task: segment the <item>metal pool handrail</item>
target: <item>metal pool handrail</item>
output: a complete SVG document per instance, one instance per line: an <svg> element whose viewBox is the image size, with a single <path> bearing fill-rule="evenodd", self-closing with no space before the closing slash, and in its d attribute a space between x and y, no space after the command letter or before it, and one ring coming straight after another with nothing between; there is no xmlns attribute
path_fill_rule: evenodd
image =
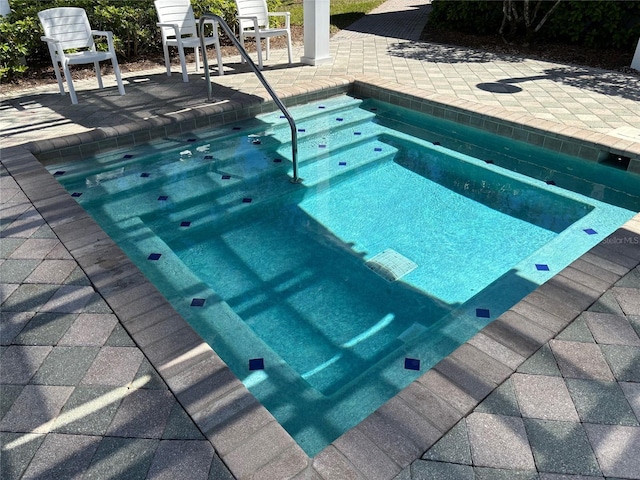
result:
<svg viewBox="0 0 640 480"><path fill-rule="evenodd" d="M298 177L297 153L297 130L295 122L286 107L277 95L266 79L237 39L227 23L219 16L211 13L204 13L199 20L199 36L202 50L205 75L205 79L207 84L208 100L211 101L212 97L212 88L208 63L204 41L204 23L206 19L210 19L219 24L236 47L241 55L247 62L263 85L285 117L290 125L292 137L292 154L293 174L292 183L301 183L303 179Z"/></svg>

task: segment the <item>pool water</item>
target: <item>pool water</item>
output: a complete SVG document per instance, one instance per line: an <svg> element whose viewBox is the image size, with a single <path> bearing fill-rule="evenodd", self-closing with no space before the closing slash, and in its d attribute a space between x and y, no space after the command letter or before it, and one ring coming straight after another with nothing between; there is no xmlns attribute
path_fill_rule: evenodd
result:
<svg viewBox="0 0 640 480"><path fill-rule="evenodd" d="M288 123L275 113L208 132L68 164L48 167L218 354L309 455L314 455L364 418L507 309L632 217L635 213L540 181L432 143L426 130L409 135L392 106L342 96L291 109L298 123L301 185L287 181L291 173Z"/></svg>

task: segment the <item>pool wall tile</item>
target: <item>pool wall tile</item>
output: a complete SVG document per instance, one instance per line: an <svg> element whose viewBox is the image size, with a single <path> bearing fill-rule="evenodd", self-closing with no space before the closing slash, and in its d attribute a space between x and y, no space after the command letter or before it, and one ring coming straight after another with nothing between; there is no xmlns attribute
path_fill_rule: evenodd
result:
<svg viewBox="0 0 640 480"><path fill-rule="evenodd" d="M262 358L255 358L249 360L249 370L251 371L258 370L262 370L265 368L264 363L264 359Z"/></svg>

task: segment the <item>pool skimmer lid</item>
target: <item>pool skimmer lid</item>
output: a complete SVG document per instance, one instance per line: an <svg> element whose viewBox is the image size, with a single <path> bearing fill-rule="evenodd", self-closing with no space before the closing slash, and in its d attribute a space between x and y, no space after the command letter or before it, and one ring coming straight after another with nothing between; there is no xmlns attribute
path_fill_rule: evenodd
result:
<svg viewBox="0 0 640 480"><path fill-rule="evenodd" d="M389 282L396 281L415 269L418 265L409 259L392 249L387 249L376 255L366 262L366 266L374 272Z"/></svg>

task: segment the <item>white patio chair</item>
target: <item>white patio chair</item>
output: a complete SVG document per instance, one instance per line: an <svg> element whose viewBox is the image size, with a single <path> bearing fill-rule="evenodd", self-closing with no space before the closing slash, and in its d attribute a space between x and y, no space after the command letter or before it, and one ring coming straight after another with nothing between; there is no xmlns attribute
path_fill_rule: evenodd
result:
<svg viewBox="0 0 640 480"><path fill-rule="evenodd" d="M61 94L65 93L61 76L58 67L58 63L62 66L72 103L77 104L78 102L69 68L69 65L94 63L99 89L103 88L99 62L106 60L111 60L116 78L120 95L125 95L124 89L114 48L112 32L92 30L85 11L81 8L71 7L61 7L44 10L37 13L44 30L44 35L40 38L47 43ZM103 36L107 38L108 52L96 51L94 36Z"/></svg>
<svg viewBox="0 0 640 480"><path fill-rule="evenodd" d="M168 76L171 75L169 51L167 47L172 46L177 47L181 64L183 82L188 82L188 76L184 48L193 48L195 53L196 71L200 70L200 39L198 35L199 20L195 19L192 7L189 0L155 0L154 2L159 21L157 25L161 30L165 61ZM212 34L204 37L204 46L215 45L219 76L224 74L219 42L217 21L205 20L205 24L212 24ZM207 55L205 50L202 55Z"/></svg>
<svg viewBox="0 0 640 480"><path fill-rule="evenodd" d="M265 0L236 0L238 15L240 34L240 42L244 48L244 37L255 37L259 70L263 69L261 39L265 38L266 46L266 59L269 60L269 41L271 37L280 36L287 36L288 58L290 65L292 62L292 52L290 26L290 12L268 12L267 4ZM269 28L269 17L284 17L286 25L282 28Z"/></svg>

